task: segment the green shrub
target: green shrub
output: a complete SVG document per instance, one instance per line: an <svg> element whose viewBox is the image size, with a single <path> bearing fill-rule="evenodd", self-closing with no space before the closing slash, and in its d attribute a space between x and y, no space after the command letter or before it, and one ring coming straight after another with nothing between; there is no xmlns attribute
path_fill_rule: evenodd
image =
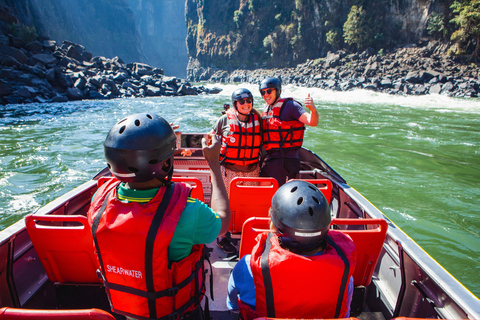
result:
<svg viewBox="0 0 480 320"><path fill-rule="evenodd" d="M38 38L38 35L34 26L29 26L19 23L14 23L9 26L10 32L13 36L23 39L26 43L32 42Z"/></svg>
<svg viewBox="0 0 480 320"><path fill-rule="evenodd" d="M331 45L334 49L340 49L342 45L342 39L341 34L337 31L339 30L331 29L333 30L329 30L326 35L326 42Z"/></svg>
<svg viewBox="0 0 480 320"><path fill-rule="evenodd" d="M371 31L368 25L367 13L365 11L362 6L358 7L354 4L349 12L347 20L343 26L344 40L347 44L355 47L359 50L363 50L371 45L372 41Z"/></svg>
<svg viewBox="0 0 480 320"><path fill-rule="evenodd" d="M240 28L243 23L243 12L241 10L237 10L234 12L234 16L233 20L235 23L237 28Z"/></svg>
<svg viewBox="0 0 480 320"><path fill-rule="evenodd" d="M429 18L427 24L427 30L428 34L432 36L437 38L442 39L446 37L448 31L445 25L444 18L442 14L438 13L433 13Z"/></svg>

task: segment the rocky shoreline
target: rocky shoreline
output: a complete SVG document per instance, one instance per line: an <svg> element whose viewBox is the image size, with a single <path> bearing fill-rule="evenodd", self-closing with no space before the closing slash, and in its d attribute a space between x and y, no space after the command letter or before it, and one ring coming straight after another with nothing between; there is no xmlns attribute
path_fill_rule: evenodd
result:
<svg viewBox="0 0 480 320"><path fill-rule="evenodd" d="M187 80L192 82L205 81L213 83L239 83L243 82L257 84L266 76L274 76L281 77L283 84L311 87L340 91L347 91L357 89L363 89L397 95L413 95L436 94L467 98L480 97L480 70L478 65L469 62L464 58L450 56L446 54L447 45L435 42L431 42L423 46L415 46L400 48L384 53L377 53L370 49L360 53L348 54L344 51L330 52L327 57L308 61L294 68L243 70L226 71L213 68L203 68L191 62L187 71Z"/></svg>
<svg viewBox="0 0 480 320"><path fill-rule="evenodd" d="M258 84L265 76L276 76L281 78L284 84L288 84L340 91L363 89L399 95L413 95L436 94L467 98L480 97L480 70L478 66L461 58L449 56L445 53L446 45L431 42L426 46L401 48L380 54L368 49L360 54L341 51L330 53L326 57L308 61L293 68L244 70L225 71L214 68L205 68L190 62L187 71L187 79L165 76L163 70L141 63L125 63L118 57L110 59L99 56L94 57L81 45L66 40L59 47L54 40L42 38L26 44L22 39L0 35L0 104L62 102L89 99L101 99L208 94L218 93L221 89L191 86L190 82L231 83L247 83Z"/></svg>
<svg viewBox="0 0 480 320"><path fill-rule="evenodd" d="M100 56L93 57L83 46L65 40L59 47L54 40L41 37L37 40L26 44L21 38L9 37L0 34L0 104L7 104L61 102L89 99L103 99L160 96L172 96L206 94L218 93L220 89L209 89L202 86L198 87L193 86L184 79L165 76L163 69L155 68L143 63L131 63L125 64L122 59L117 57L110 59Z"/></svg>

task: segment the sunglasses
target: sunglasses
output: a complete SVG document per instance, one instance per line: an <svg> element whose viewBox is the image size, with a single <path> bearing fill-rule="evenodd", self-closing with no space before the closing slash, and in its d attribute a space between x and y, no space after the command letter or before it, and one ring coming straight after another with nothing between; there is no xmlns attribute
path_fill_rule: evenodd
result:
<svg viewBox="0 0 480 320"><path fill-rule="evenodd" d="M267 95L271 94L274 89L268 89L266 90L261 90L261 94L262 96L266 94L269 94Z"/></svg>
<svg viewBox="0 0 480 320"><path fill-rule="evenodd" d="M245 98L247 99L242 99L237 102L241 105L242 105L246 103L250 104L254 101L250 98Z"/></svg>

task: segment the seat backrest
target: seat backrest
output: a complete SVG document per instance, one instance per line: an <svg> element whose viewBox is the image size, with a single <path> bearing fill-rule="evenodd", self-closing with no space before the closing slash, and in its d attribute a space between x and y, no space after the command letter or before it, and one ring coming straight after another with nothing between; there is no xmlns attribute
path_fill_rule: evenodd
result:
<svg viewBox="0 0 480 320"><path fill-rule="evenodd" d="M0 320L4 319L7 320L50 319L75 320L83 320L87 319L92 320L115 320L115 317L111 314L103 310L94 308L90 309L71 309L67 310L51 309L30 309L16 308L4 307L0 309Z"/></svg>
<svg viewBox="0 0 480 320"><path fill-rule="evenodd" d="M350 236L356 245L357 253L357 260L355 270L353 275L355 286L367 286L370 284L375 267L382 249L388 227L387 221L383 219L332 219L331 226L349 226L353 225L360 226L364 226L364 230L334 229ZM269 217L253 217L246 220L243 226L240 245L239 258L241 258L246 254L250 254L253 248L256 243L255 239L258 234L269 230Z"/></svg>
<svg viewBox="0 0 480 320"><path fill-rule="evenodd" d="M244 221L242 232L239 253L239 260L246 254L250 254L252 250L256 243L255 239L257 235L261 233L269 230L269 225L270 217L251 217Z"/></svg>
<svg viewBox="0 0 480 320"><path fill-rule="evenodd" d="M200 179L193 177L181 177L175 176L173 177L172 177L171 181L176 182L183 182L189 184L192 188L192 190L190 196L199 200L203 202L205 202L203 189L203 185Z"/></svg>
<svg viewBox="0 0 480 320"><path fill-rule="evenodd" d="M49 278L52 282L67 283L101 283L96 274L97 267L97 263L94 251L93 237L86 217L81 215L38 215L32 214L25 217L26 228L35 249L42 263Z"/></svg>
<svg viewBox="0 0 480 320"><path fill-rule="evenodd" d="M231 213L231 221L229 231L233 233L238 233L242 231L243 223L250 217L267 217L269 209L271 205L271 199L278 188L278 183L274 178L268 177L235 177L230 184L230 192L229 196ZM255 186L242 185L245 182L252 182L260 184Z"/></svg>
<svg viewBox="0 0 480 320"><path fill-rule="evenodd" d="M357 260L355 270L353 275L354 279L354 285L359 286L361 285L366 286L370 284L374 270L381 252L385 240L388 227L388 222L384 219L332 219L331 226L347 226L356 225L365 226L363 230L335 229L349 235L355 243L357 251Z"/></svg>
<svg viewBox="0 0 480 320"><path fill-rule="evenodd" d="M290 320L294 320L298 318L286 318L288 319L283 318L279 318L263 317L259 317L254 319L255 320L285 320L289 319ZM349 317L351 318L337 318L334 320L358 320L360 319L353 317ZM304 320L309 320L307 319L301 319ZM330 320L328 319L322 319L325 320ZM329 319L332 320L334 319Z"/></svg>
<svg viewBox="0 0 480 320"><path fill-rule="evenodd" d="M289 181L296 180L305 181L313 184L323 193L329 204L331 204L331 198L333 185L331 181L327 179L293 179Z"/></svg>

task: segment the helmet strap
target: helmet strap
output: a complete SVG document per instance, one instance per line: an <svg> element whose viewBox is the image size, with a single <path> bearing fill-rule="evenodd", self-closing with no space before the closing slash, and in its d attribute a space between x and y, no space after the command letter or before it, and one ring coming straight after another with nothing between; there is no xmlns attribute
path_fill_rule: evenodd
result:
<svg viewBox="0 0 480 320"><path fill-rule="evenodd" d="M168 161L170 163L170 167L166 174L155 178L157 179L163 183L164 185L168 185L171 184L171 178L172 180L174 170L173 169L173 160L174 159L170 158L165 161Z"/></svg>
<svg viewBox="0 0 480 320"><path fill-rule="evenodd" d="M281 94L281 90L277 88L276 91L276 95L275 102L272 104L275 104L280 98Z"/></svg>

